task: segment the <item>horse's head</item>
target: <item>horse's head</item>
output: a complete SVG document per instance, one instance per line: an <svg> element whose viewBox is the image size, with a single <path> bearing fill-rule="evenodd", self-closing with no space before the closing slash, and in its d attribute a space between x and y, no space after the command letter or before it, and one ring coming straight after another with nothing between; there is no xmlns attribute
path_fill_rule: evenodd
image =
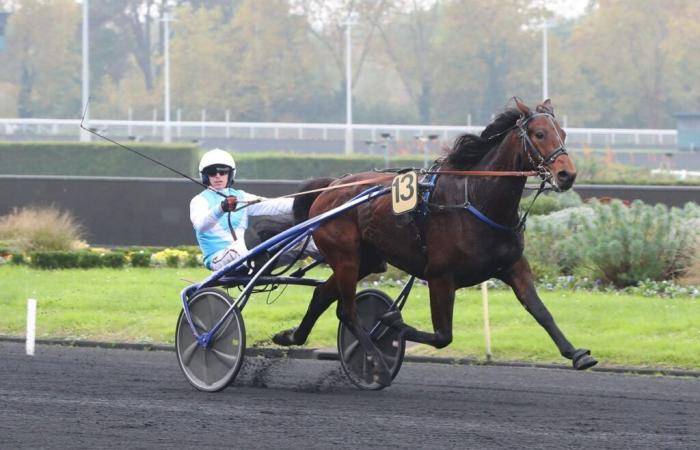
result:
<svg viewBox="0 0 700 450"><path fill-rule="evenodd" d="M576 177L576 169L565 148L566 133L561 127L554 116L552 104L549 99L537 106L534 113L519 99L515 98L515 102L521 116L517 123L523 142L524 150L533 169L539 171L542 178L550 182L556 190L565 191L571 188Z"/></svg>

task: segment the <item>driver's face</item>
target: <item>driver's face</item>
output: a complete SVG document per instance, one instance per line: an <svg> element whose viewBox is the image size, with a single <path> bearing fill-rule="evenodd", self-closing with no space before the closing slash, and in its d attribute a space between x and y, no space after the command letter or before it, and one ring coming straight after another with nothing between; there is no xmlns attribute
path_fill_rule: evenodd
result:
<svg viewBox="0 0 700 450"><path fill-rule="evenodd" d="M227 184L228 178L228 173L216 173L209 176L210 184L214 189L219 190L225 188Z"/></svg>

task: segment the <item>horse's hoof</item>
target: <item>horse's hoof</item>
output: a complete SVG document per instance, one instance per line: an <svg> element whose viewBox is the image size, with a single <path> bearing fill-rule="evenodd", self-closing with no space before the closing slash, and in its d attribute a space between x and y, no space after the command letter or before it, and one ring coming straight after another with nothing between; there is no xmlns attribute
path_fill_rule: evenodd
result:
<svg viewBox="0 0 700 450"><path fill-rule="evenodd" d="M572 360L574 369L579 370L585 370L594 366L599 362L595 358L590 355L590 350L586 349L578 349L574 354Z"/></svg>
<svg viewBox="0 0 700 450"><path fill-rule="evenodd" d="M294 335L297 328L293 328L279 332L273 336L272 341L276 344L282 346L287 346L298 345L295 340Z"/></svg>
<svg viewBox="0 0 700 450"><path fill-rule="evenodd" d="M366 357L367 362L371 365L372 369L372 377L374 382L384 387L390 386L392 382L392 378L390 370L381 356L382 355L378 355L378 358L374 358L373 356L368 354Z"/></svg>
<svg viewBox="0 0 700 450"><path fill-rule="evenodd" d="M386 387L390 386L392 382L392 378L390 373L387 371L380 371L380 373L375 373L373 376L373 381L378 384L384 387Z"/></svg>
<svg viewBox="0 0 700 450"><path fill-rule="evenodd" d="M399 328L404 325L400 310L396 309L395 310L391 310L380 316L380 321L385 325L391 328Z"/></svg>

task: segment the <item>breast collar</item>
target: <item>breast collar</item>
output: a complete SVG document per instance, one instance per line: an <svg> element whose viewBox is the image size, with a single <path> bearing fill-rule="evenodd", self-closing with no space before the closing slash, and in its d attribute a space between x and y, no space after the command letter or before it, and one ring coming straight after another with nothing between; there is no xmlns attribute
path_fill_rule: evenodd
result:
<svg viewBox="0 0 700 450"><path fill-rule="evenodd" d="M499 231L518 233L524 230L528 214L538 196L546 190L545 181L542 182L535 195L531 203L516 225L512 226L503 225L496 222L491 219L470 203L468 195L468 182L469 178L465 176L465 203L456 205L440 205L430 202L440 173L432 173L425 175L419 183L419 188L422 192L420 205L416 212L419 223L424 223L429 215L431 209L436 211L461 210L466 210L482 222ZM435 171L441 167L436 163L431 167L430 172Z"/></svg>

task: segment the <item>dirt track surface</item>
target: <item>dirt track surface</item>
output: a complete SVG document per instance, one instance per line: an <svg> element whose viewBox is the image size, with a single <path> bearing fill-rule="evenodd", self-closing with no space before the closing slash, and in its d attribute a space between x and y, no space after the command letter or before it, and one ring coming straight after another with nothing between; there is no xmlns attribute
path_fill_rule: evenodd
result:
<svg viewBox="0 0 700 450"><path fill-rule="evenodd" d="M193 390L181 374L173 352L39 346L34 357L24 355L24 345L2 342L0 348L0 448L230 448L251 449L286 448L420 448L433 449L456 448L503 449L517 448L560 449L587 448L626 449L700 449L700 380L693 378L655 377L543 369L406 363L392 386L380 392L363 392L348 384L336 361L248 358L234 385L212 395Z"/></svg>

